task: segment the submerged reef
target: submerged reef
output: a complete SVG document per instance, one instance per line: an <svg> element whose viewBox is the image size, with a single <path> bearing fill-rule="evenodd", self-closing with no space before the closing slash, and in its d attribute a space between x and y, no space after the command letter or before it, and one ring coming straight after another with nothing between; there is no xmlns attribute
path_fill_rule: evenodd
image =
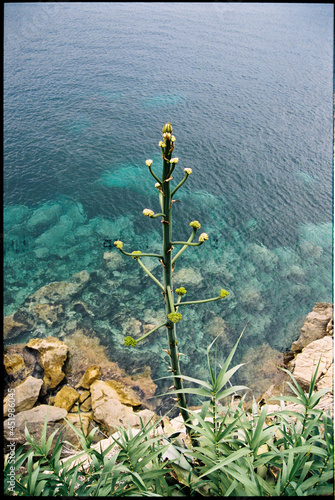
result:
<svg viewBox="0 0 335 500"><path fill-rule="evenodd" d="M18 205L4 208L4 302L6 343L12 343L19 336L28 338L52 335L61 338L79 327L88 332L92 330L106 348L111 359L128 369L130 364L134 368L150 364L155 378L166 375L168 359L162 348L161 331L153 332L150 342L143 342L131 354L123 344L125 334L136 339L164 320L164 311L154 283L139 268L133 259L125 259L103 246L104 239L132 241L133 248L160 250L159 228L155 231L145 218L128 213L114 219L98 216L89 218L80 203L64 198L32 208ZM207 250L202 247L196 252L186 252L181 268L176 269L174 277L176 288L191 283L188 292L190 300L196 300L200 291L202 296L223 286L230 291L224 310L214 301L209 308L199 306L196 311L187 308L183 312L183 321L179 323L182 372L198 378L207 347L215 335L220 335L217 344L218 356L225 357L246 324L248 324L236 355L236 362L249 350L267 344L272 349L283 352L296 340L305 317L317 302L332 302L331 252L332 224L301 224L298 229L298 239L295 247L268 248L256 241L257 223L251 220L245 229L233 230L209 210L205 230L210 236ZM194 198L194 214L200 209L199 196L223 210L224 202L202 192L182 194ZM184 239L184 228L176 218L175 231ZM148 259L148 267L151 272L159 264ZM250 227L255 228L250 237Z"/></svg>

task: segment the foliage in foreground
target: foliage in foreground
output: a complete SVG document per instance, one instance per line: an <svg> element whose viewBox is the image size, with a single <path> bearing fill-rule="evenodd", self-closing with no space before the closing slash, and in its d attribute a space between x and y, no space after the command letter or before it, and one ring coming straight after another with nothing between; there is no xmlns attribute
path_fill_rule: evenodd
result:
<svg viewBox="0 0 335 500"><path fill-rule="evenodd" d="M229 368L237 343L218 373L210 358L211 343L207 351L210 381L203 381L188 377L182 377L198 386L181 390L204 398L200 413L189 410L192 415L192 444L187 444L175 433L166 438L158 433L161 421L144 425L137 434L131 429L121 429L118 438L106 449L99 452L91 446L96 428L87 437L68 422L74 431L80 436L83 451L74 457L60 460L64 443L56 431L47 439L46 421L39 443L26 430L27 446L18 448L15 454L15 483L11 471L12 461L5 457L4 478L5 494L23 496L223 496L300 496L331 495L333 491L333 468L334 464L333 423L331 415L315 408L327 390L314 391L319 364L312 378L308 393L304 393L292 375L287 371L293 381L288 383L294 395L281 397L281 411L270 414L267 406L260 407L254 402L251 413L242 408L244 396L236 407L231 404L219 407L219 401L224 402L240 387L230 385L229 381L240 365ZM75 461L86 452L91 460L88 470ZM302 405L294 411L285 408L285 401Z"/></svg>

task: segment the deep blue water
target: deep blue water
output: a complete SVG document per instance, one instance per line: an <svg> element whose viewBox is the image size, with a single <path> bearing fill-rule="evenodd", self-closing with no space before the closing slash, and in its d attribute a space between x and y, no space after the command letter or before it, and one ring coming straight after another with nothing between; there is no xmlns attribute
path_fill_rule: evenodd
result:
<svg viewBox="0 0 335 500"><path fill-rule="evenodd" d="M52 281L68 280L75 271L101 271L104 251L102 238L122 239L127 249L159 249L160 227L158 220L149 220L142 215L143 208L159 209L155 188L144 161L153 158L155 170L159 173L161 129L170 120L176 140L175 155L180 158L174 176L179 182L186 166L194 171L178 196L182 203L175 203L174 239L188 239L188 222L197 218L211 238L204 246L185 252L178 269L194 267L199 276L189 286L189 300L216 295L222 286L231 292L227 301L188 310L180 327L185 369L191 372L212 338L209 326L217 316L226 323L220 330L228 346L248 321L243 350L266 342L276 349L285 350L297 336L303 319L316 302L332 301L332 142L333 6L328 4L190 3L44 3L5 4L4 31L4 314L14 313L29 293ZM154 307L162 307L153 284L148 284L132 260L113 280L123 284L118 296L118 311L154 324ZM116 320L105 318L93 326L97 334L123 339ZM161 340L156 336L154 345L145 347L160 356ZM134 306L127 298L128 293L143 296ZM128 288L135 275L138 280L138 289ZM93 293L86 296L87 302L94 301Z"/></svg>

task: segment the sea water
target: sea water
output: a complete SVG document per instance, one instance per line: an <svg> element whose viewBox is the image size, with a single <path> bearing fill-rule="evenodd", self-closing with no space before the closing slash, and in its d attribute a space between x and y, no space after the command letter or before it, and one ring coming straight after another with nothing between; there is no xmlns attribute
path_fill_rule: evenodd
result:
<svg viewBox="0 0 335 500"><path fill-rule="evenodd" d="M172 183L182 180L184 167L192 168L192 174L179 192L174 207L173 240L186 240L190 234L189 221L199 220L210 239L198 248L189 248L176 263L175 286L186 286L188 301L217 296L222 287L230 292L228 299L182 310L184 318L178 325L183 373L202 376L207 346L218 334L223 358L247 324L237 358L251 348L265 344L284 352L297 337L304 318L317 302L332 301L332 102L333 6L325 4L195 3L39 3L5 4L4 41L4 315L15 313L27 296L49 282L67 280L75 273L84 270L102 275L105 239L123 240L125 250L160 251L161 225L158 219L146 219L141 212L145 207L159 212L158 194L144 161L151 157L155 173L161 174L161 154L158 145L163 124L171 121L176 139L174 155L179 158ZM127 369L134 358L153 362L154 375L164 376L160 361L166 341L164 332L153 334L152 340L130 352L121 343L135 321L156 325L165 312L160 291L132 259L124 258L123 268L113 274L113 280L86 290L84 300L95 311L94 332ZM159 262L150 260L147 265L159 277L162 270Z"/></svg>

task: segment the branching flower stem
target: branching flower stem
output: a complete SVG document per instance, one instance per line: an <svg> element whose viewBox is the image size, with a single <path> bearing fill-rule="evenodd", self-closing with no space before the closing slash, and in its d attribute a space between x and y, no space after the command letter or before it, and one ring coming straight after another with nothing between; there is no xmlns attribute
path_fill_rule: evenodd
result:
<svg viewBox="0 0 335 500"><path fill-rule="evenodd" d="M186 171L185 174L185 175L183 179L174 189L171 194L171 196L172 198L177 191L184 183L187 179L189 175Z"/></svg>
<svg viewBox="0 0 335 500"><path fill-rule="evenodd" d="M176 262L177 258L185 251L192 241L194 239L197 229L193 228L192 233L188 240L173 258L172 261L172 265ZM178 244L178 242L175 242L171 244Z"/></svg>
<svg viewBox="0 0 335 500"><path fill-rule="evenodd" d="M143 263L139 257L138 259L136 259L138 263L150 278L161 288L164 293L165 291L164 287L160 282L147 268Z"/></svg>
<svg viewBox="0 0 335 500"><path fill-rule="evenodd" d="M148 332L144 335L141 337L137 339L136 338L137 342L137 343L141 341L147 337L152 333L153 333L160 328L164 326L166 326L167 323L165 322L163 323L162 324L155 327Z"/></svg>
<svg viewBox="0 0 335 500"><path fill-rule="evenodd" d="M222 297L220 296L216 297L207 299L192 301L180 302L179 301L178 306L189 305L197 304L206 303L222 299Z"/></svg>

